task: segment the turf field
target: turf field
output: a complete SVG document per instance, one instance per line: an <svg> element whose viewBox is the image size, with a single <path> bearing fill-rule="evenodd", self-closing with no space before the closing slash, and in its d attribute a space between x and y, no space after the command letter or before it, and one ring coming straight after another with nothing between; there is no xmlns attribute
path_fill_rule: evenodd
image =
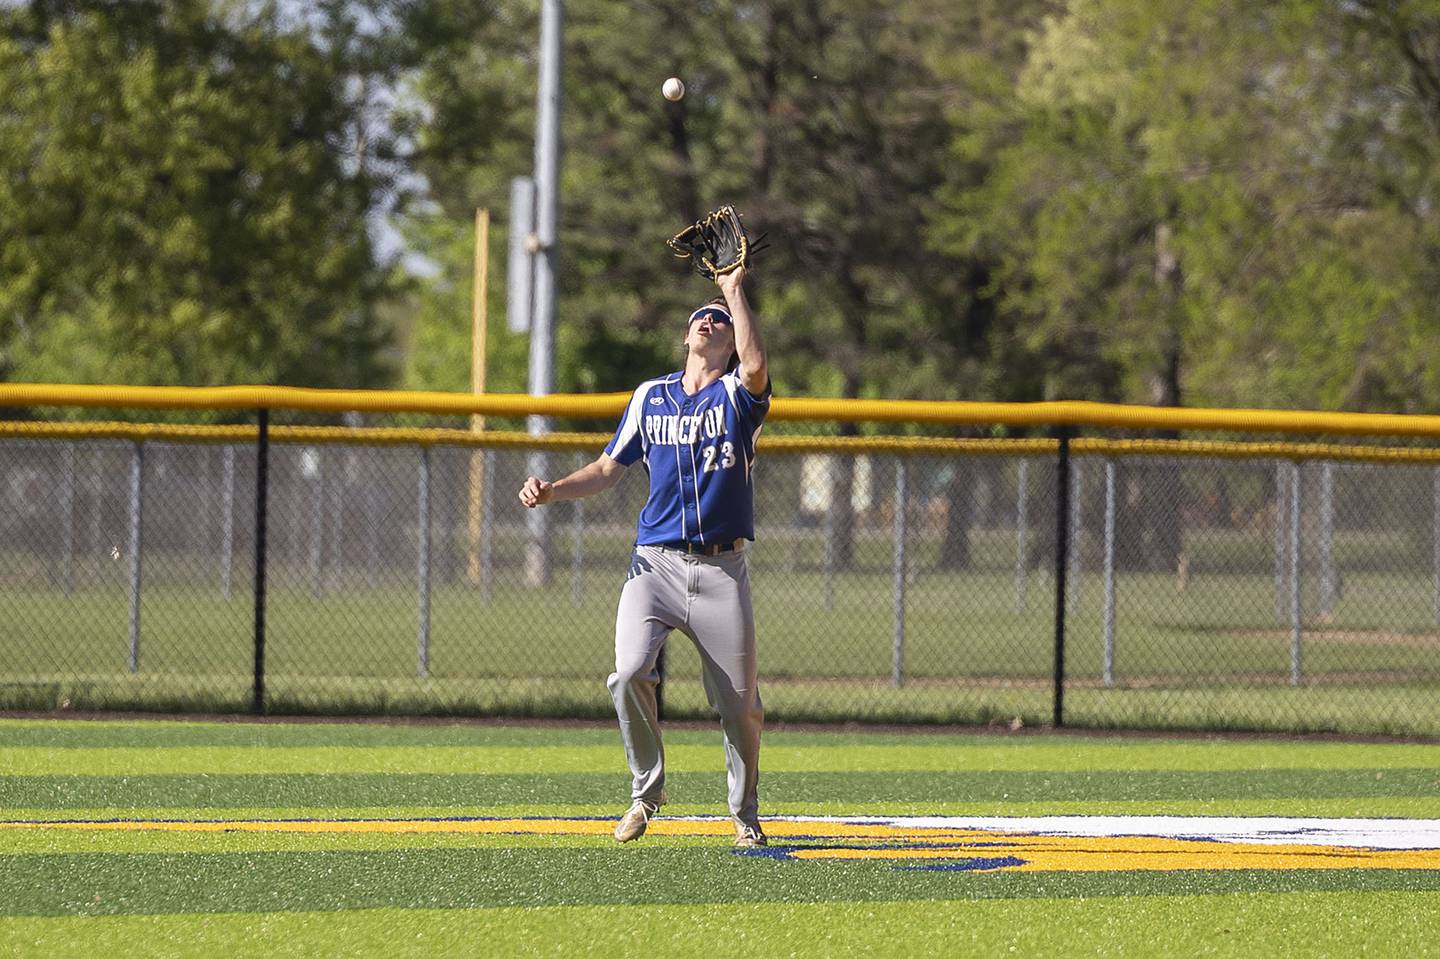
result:
<svg viewBox="0 0 1440 959"><path fill-rule="evenodd" d="M1230 846L1241 858L1207 860L1212 844L1194 839L1049 839L958 830L903 831L870 817L1041 817L1190 816L1406 819L1440 833L1440 760L1436 745L1287 740L830 731L784 728L767 731L761 794L772 844L756 854L731 849L722 817L723 771L717 731L674 727L668 733L670 803L647 837L621 848L607 834L628 793L618 738L609 726L42 720L0 722L0 953L7 955L617 955L723 956L977 953L1187 955L1422 955L1433 948L1440 897L1440 855L1433 850L1364 853L1308 846Z"/></svg>

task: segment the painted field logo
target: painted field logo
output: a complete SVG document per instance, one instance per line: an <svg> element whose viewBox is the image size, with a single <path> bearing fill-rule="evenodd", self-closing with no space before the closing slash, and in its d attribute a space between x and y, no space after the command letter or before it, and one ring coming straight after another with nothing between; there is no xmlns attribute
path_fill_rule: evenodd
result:
<svg viewBox="0 0 1440 959"><path fill-rule="evenodd" d="M997 871L1090 871L1273 869L1440 869L1440 820L1057 816L1053 817L776 817L763 820L771 845L735 854L787 862L883 861L905 870L972 872ZM0 830L130 830L192 832L335 833L448 833L501 835L608 836L614 824L609 818L435 818L431 819L150 820L30 821L0 822ZM731 821L719 817L664 817L651 821L651 837L730 837Z"/></svg>
<svg viewBox="0 0 1440 959"><path fill-rule="evenodd" d="M771 831L785 840L743 854L786 860L885 860L905 870L971 872L982 871L1069 872L1258 869L1440 869L1440 821L1157 817L1071 817L1031 818L916 818L791 821L790 825L820 827L812 834Z"/></svg>

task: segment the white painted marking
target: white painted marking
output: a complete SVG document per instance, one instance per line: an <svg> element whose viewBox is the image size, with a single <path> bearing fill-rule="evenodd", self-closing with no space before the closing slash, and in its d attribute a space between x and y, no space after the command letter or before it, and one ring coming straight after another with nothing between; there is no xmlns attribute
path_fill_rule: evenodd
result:
<svg viewBox="0 0 1440 959"><path fill-rule="evenodd" d="M1230 843L1289 845L1317 845L1356 848L1393 849L1440 849L1440 820L1414 819L1356 819L1273 817L1117 816L1075 816L1025 817L905 817L861 816L851 817L763 816L763 820L884 825L913 829L982 830L1031 835L1081 837L1143 836L1179 839L1205 839Z"/></svg>

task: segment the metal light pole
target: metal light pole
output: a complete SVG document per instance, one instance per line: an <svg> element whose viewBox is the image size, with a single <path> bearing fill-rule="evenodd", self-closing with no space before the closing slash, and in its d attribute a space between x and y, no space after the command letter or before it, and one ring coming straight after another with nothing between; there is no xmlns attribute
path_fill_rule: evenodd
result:
<svg viewBox="0 0 1440 959"><path fill-rule="evenodd" d="M543 0L541 14L535 167L536 209L535 225L533 318L529 348L529 395L540 396L553 392L553 330L555 299L555 271L558 254L557 237L560 138L562 0ZM547 516L544 510L530 510L527 518L529 537L525 558L526 582L532 586L544 585L549 579L549 559L547 549ZM537 450L529 456L529 474L544 478L548 471L546 454ZM528 422L529 435L538 436L549 432L548 417L530 416Z"/></svg>

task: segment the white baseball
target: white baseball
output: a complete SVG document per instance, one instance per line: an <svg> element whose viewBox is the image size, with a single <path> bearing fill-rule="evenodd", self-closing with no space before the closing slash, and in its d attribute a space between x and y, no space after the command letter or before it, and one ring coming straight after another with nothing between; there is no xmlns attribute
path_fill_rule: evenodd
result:
<svg viewBox="0 0 1440 959"><path fill-rule="evenodd" d="M120 556L120 551L118 547L112 545L110 552L112 560L118 560Z"/></svg>
<svg viewBox="0 0 1440 959"><path fill-rule="evenodd" d="M685 88L683 82L677 77L670 77L662 84L662 94L667 100L674 101L678 101L684 96Z"/></svg>

